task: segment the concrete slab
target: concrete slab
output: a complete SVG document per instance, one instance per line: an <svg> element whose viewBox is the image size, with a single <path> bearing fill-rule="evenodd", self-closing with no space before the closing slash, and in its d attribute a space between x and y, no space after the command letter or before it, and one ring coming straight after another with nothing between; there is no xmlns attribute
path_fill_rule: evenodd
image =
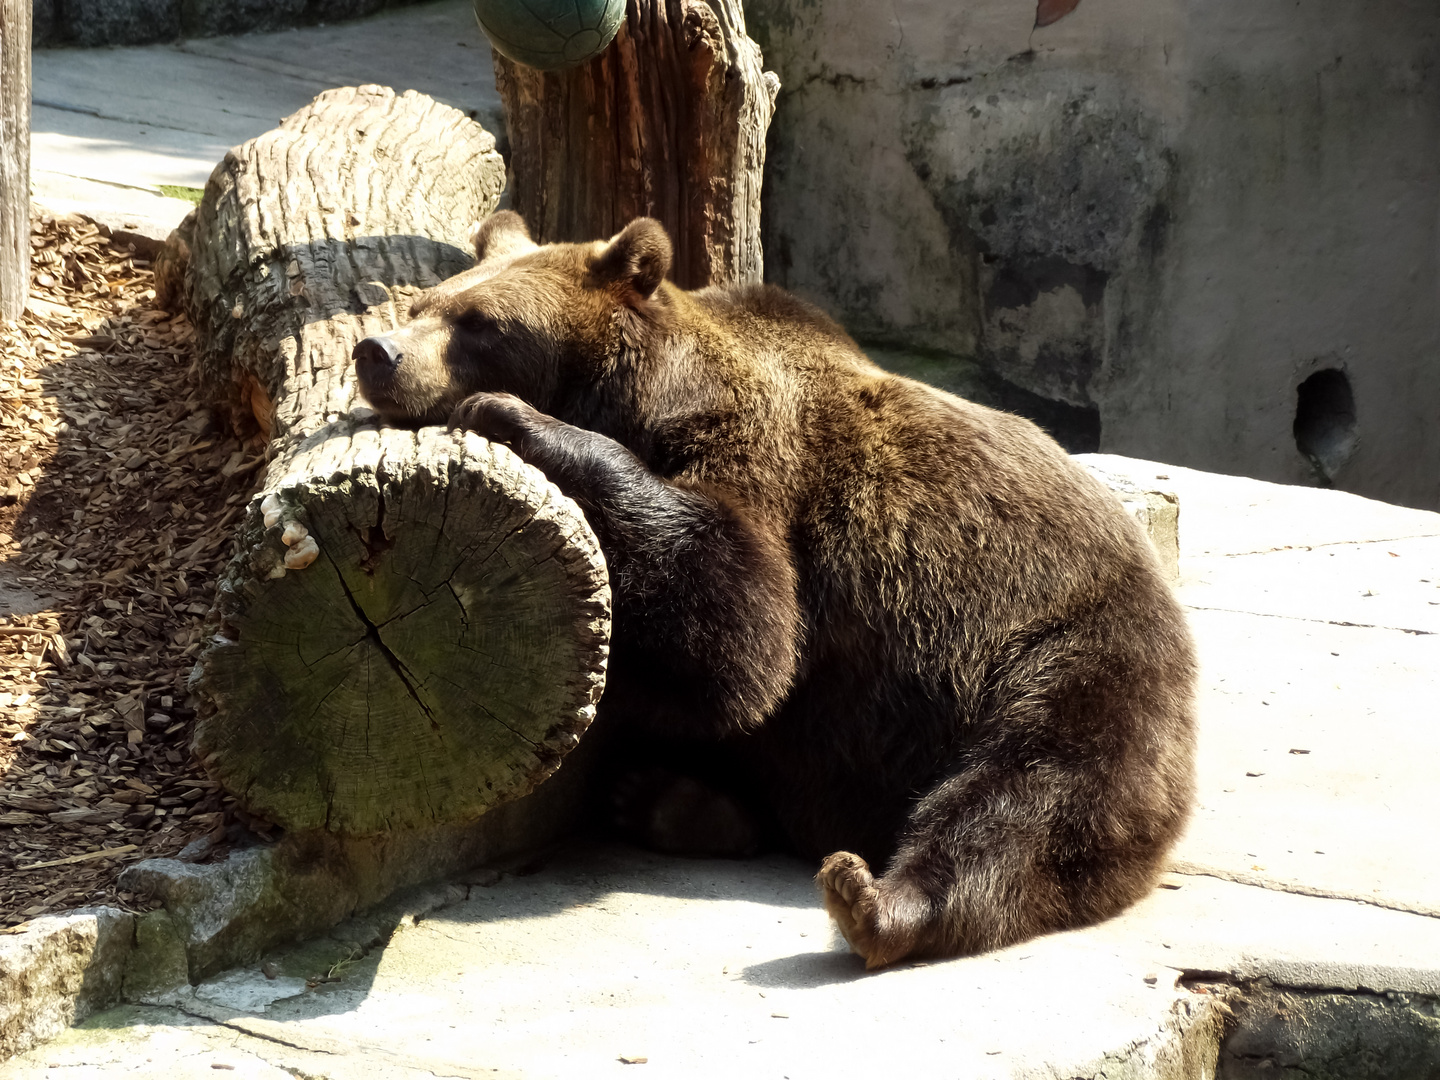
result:
<svg viewBox="0 0 1440 1080"><path fill-rule="evenodd" d="M1349 898L1440 916L1440 861L1435 858L1434 822L1440 819L1440 789L1432 781L1434 760L1440 759L1440 728L1432 722L1440 696L1440 514L1398 507L1331 490L1292 487L1101 455L1085 456L1114 473L1174 490L1180 498L1180 599L1189 612L1202 664L1200 691L1199 804L1191 828L1176 852L1175 867L1292 891Z"/></svg>
<svg viewBox="0 0 1440 1080"><path fill-rule="evenodd" d="M1298 548L1256 553L1245 557L1213 556L1191 559L1184 584L1186 603L1195 609L1241 611L1337 625L1390 628L1410 633L1440 634L1440 535Z"/></svg>
<svg viewBox="0 0 1440 1080"><path fill-rule="evenodd" d="M1177 866L1287 889L1355 898L1440 915L1440 860L1436 859L1435 821L1440 820L1440 791L1433 781L1435 760L1440 760L1440 731L1432 719L1440 691L1440 639L1399 632L1221 612L1191 611L1202 661L1198 807L1190 829L1176 853Z"/></svg>
<svg viewBox="0 0 1440 1080"><path fill-rule="evenodd" d="M1212 972L1241 983L1265 978L1279 986L1315 990L1361 990L1376 993L1440 994L1440 920L1348 901L1292 894L1198 875L1167 874L1153 895L1120 917L1083 932L1084 938L1145 956L1159 966L1178 969L1195 978Z"/></svg>
<svg viewBox="0 0 1440 1080"><path fill-rule="evenodd" d="M1181 497L1184 556L1191 558L1214 555L1237 555L1331 544L1364 543L1410 537L1440 535L1440 514L1390 504L1331 489L1306 488L1202 471L1117 455L1085 454L1083 460L1133 480L1140 487L1163 486Z"/></svg>
<svg viewBox="0 0 1440 1080"><path fill-rule="evenodd" d="M477 26L468 0L446 1L394 10L362 22L146 47L38 50L33 56L32 185L37 201L59 211L117 210L143 228L163 229L161 239L189 207L151 203L161 184L201 188L227 149L265 132L327 88L368 82L419 90L477 117L489 130L503 135L503 113L495 90L489 46Z"/></svg>
<svg viewBox="0 0 1440 1080"><path fill-rule="evenodd" d="M836 951L807 867L779 856L740 863L671 859L620 848L566 850L532 876L510 878L399 932L337 982L259 1010L211 1011L212 1024L230 1029L241 1047L269 1064L291 1064L277 1041L326 1056L326 1077L361 1077L377 1062L444 1076L630 1076L627 1060L645 1059L647 1077L832 1076L848 1068L909 1077L1089 1076L1117 1056L1151 1076L1147 1063L1179 1054L1189 1040L1214 1042L1213 1002L1176 984L1177 973L1134 951L1079 937L1051 938L991 956L865 976L856 958ZM81 1076L127 1034L112 1027L108 1041L80 1031L1 1070L0 1077ZM215 1029L152 1013L144 1038L154 1040L154 1024L211 1039ZM202 986L213 1004L222 995Z"/></svg>
<svg viewBox="0 0 1440 1080"><path fill-rule="evenodd" d="M79 178L63 174L32 172L32 185L36 188L35 205L57 215L76 213L85 215L116 232L131 233L150 241L152 246L163 241L194 207L190 202L157 194L151 189Z"/></svg>
<svg viewBox="0 0 1440 1080"><path fill-rule="evenodd" d="M673 859L616 847L571 847L551 856L540 871L471 889L468 899L400 928L384 947L347 965L337 982L312 983L335 965L312 945L274 958L277 979L251 968L210 980L176 1008L120 1008L1 1068L5 1080L149 1074L142 1059L161 1050L186 1067L229 1065L257 1076L316 1067L333 1080L383 1075L575 1077L628 1074L626 1060L646 1059L645 1076L830 1076L848 1068L904 1077L1195 1076L1217 1053L1220 1015L1214 997L1181 977L1268 981L1300 989L1440 994L1440 921L1351 902L1304 897L1200 877L1171 875L1150 899L1111 923L983 956L864 974L855 958L837 950L805 865L780 856L739 862ZM310 966L312 989L295 976Z"/></svg>

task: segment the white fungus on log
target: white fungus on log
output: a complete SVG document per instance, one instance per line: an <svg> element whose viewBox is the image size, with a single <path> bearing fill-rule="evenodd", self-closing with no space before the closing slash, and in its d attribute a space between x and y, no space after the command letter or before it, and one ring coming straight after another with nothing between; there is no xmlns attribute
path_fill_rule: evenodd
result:
<svg viewBox="0 0 1440 1080"><path fill-rule="evenodd" d="M287 552L284 558L284 566L289 569L302 569L312 564L319 553L318 545L313 537L306 536Z"/></svg>

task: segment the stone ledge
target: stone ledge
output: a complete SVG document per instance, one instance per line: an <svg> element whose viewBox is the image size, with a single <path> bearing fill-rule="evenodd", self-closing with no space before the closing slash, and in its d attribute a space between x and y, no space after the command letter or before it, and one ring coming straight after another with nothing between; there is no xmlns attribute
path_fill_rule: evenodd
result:
<svg viewBox="0 0 1440 1080"><path fill-rule="evenodd" d="M1108 455L1074 455L1075 460L1115 493L1125 510L1143 529L1155 550L1165 576L1172 582L1179 579L1179 498L1174 492L1161 487L1142 485L1130 476L1106 468Z"/></svg>
<svg viewBox="0 0 1440 1080"><path fill-rule="evenodd" d="M0 933L0 1061L52 1038L89 1015L119 1002L123 977L135 936L135 916L111 907L97 907L36 919L10 932Z"/></svg>
<svg viewBox="0 0 1440 1080"><path fill-rule="evenodd" d="M403 917L454 902L450 891L424 888L425 884L459 876L475 867L536 851L570 831L579 817L590 761L579 752L569 755L565 767L533 794L501 806L474 822L362 840L294 833L274 844L237 850L222 862L199 864L155 858L131 865L120 876L125 889L161 900L163 907L137 916L107 906L36 919L0 936L0 1062L44 1043L89 1015L120 1003L171 1004L193 998L192 985L228 968L252 962L271 950L333 930L365 947L384 938Z"/></svg>

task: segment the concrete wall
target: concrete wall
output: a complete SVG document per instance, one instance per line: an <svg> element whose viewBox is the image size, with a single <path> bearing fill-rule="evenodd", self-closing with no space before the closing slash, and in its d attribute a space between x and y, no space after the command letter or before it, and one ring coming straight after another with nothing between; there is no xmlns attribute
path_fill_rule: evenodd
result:
<svg viewBox="0 0 1440 1080"><path fill-rule="evenodd" d="M747 20L784 86L771 137L765 203L767 275L835 312L861 339L973 366L1051 405L1052 425L1068 444L1287 482L1319 482L1410 505L1440 508L1440 5L1423 0L1091 0L1055 25L1031 32L1034 5L1022 0L748 0Z"/></svg>

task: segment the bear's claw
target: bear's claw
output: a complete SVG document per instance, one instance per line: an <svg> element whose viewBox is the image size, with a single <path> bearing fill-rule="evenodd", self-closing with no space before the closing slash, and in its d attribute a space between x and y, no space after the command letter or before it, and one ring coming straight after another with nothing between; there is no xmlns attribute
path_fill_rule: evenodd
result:
<svg viewBox="0 0 1440 1080"><path fill-rule="evenodd" d="M540 427L547 418L521 399L508 393L482 393L474 393L462 401L451 411L447 429L472 431L491 441L508 445L523 457L521 444Z"/></svg>

